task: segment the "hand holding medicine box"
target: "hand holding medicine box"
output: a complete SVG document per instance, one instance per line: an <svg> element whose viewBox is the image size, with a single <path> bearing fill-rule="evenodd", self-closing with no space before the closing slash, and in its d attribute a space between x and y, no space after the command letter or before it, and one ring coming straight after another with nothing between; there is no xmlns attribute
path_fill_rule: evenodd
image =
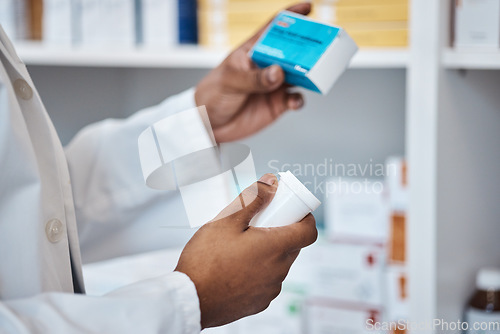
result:
<svg viewBox="0 0 500 334"><path fill-rule="evenodd" d="M286 82L292 85L299 86L323 94L327 94L335 82L345 70L358 48L356 44L342 28L324 24L317 22L302 15L287 11L282 11L277 15L249 53L252 60L260 67L265 67L276 64L283 68Z"/></svg>

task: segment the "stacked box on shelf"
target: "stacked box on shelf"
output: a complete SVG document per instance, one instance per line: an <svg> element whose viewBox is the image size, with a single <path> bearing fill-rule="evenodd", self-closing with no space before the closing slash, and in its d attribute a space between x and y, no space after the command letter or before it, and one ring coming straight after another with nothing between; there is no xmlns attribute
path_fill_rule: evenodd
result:
<svg viewBox="0 0 500 334"><path fill-rule="evenodd" d="M336 319L340 316L351 319L349 329L354 333L363 333L361 327L370 322L383 321L394 326L408 321L408 305L409 301L408 290L408 275L406 251L407 230L406 225L406 214L408 203L408 188L406 174L406 165L404 159L399 157L389 157L382 172L376 167L373 174L377 176L385 175L385 180L340 177L329 181L326 185L325 206L325 221L326 233L332 248L345 249L343 254L330 255L330 283L334 282L337 287L341 286L337 279L342 277L353 286L343 285L342 292L336 291L332 294L328 294L323 286L322 296L331 300L315 305L312 313L327 319L324 326L333 326L331 319ZM358 258L366 257L365 261L359 264L357 271L341 264L346 258L352 264L356 263L355 256L356 250L360 251ZM358 277L365 277L358 281L353 277L353 272L359 272ZM356 298L359 291L363 292L362 298ZM360 324L364 316L366 321ZM349 324L343 324L345 330ZM323 268L329 267L323 264Z"/></svg>
<svg viewBox="0 0 500 334"><path fill-rule="evenodd" d="M147 47L166 47L181 43L197 43L197 17L196 0L187 1L173 0L29 0L5 2L0 1L0 9L6 8L0 14L8 13L9 22L0 15L0 21L6 21L5 25L9 26L8 30L12 30L13 12L21 3L27 5L27 16L22 18L23 26L31 28L30 39L42 39L44 43L70 46L75 45L106 47L132 47L138 44Z"/></svg>
<svg viewBox="0 0 500 334"><path fill-rule="evenodd" d="M25 39L29 36L28 29L29 25L28 24L28 13L26 3L25 1L13 0L0 0L0 24L3 28L7 35L13 40L21 40Z"/></svg>
<svg viewBox="0 0 500 334"><path fill-rule="evenodd" d="M180 44L194 44L198 43L198 33L197 10L197 0L178 0L178 23L179 35L178 39Z"/></svg>
<svg viewBox="0 0 500 334"><path fill-rule="evenodd" d="M250 36L258 29L272 18L276 13L297 1L285 0L271 0L267 1L261 0L198 0L199 41L201 45L213 47L232 47L236 46L245 40Z"/></svg>
<svg viewBox="0 0 500 334"><path fill-rule="evenodd" d="M322 264L317 259L318 268L311 268L311 272L318 272L318 281L314 284L319 290L307 303L308 329L312 332L332 332L360 334L365 332L366 324L370 322L379 322L383 320L386 301L385 292L386 246L388 238L388 207L385 195L383 181L375 178L378 172L371 171L366 174L372 178L338 177L328 180L325 186L325 230L329 244L324 246L322 253L314 255L316 259L327 258ZM345 170L335 172L345 175Z"/></svg>
<svg viewBox="0 0 500 334"><path fill-rule="evenodd" d="M408 0L313 0L313 11L312 16L317 19L325 22L343 27L360 47L406 47L408 44Z"/></svg>
<svg viewBox="0 0 500 334"><path fill-rule="evenodd" d="M136 7L138 18L136 22L138 34L138 43L146 47L159 48L173 46L179 42L180 29L179 10L181 9L188 12L184 15L183 26L189 27L189 14L190 6L179 8L178 4L178 0L142 0L136 2ZM187 35L192 37L192 33Z"/></svg>
<svg viewBox="0 0 500 334"><path fill-rule="evenodd" d="M460 1L456 0L453 2L454 8L454 26L452 39L454 47L458 49L482 51L497 51L500 46L500 1L496 0L485 0L481 1L463 0Z"/></svg>
<svg viewBox="0 0 500 334"><path fill-rule="evenodd" d="M390 211L389 218L388 262L386 273L386 281L387 303L386 307L387 315L387 319L392 322L399 323L408 321L409 311L408 280L408 274L406 250L407 231L406 222L408 199L407 167L404 158L392 157L387 160L386 166L387 174L386 181L388 206Z"/></svg>
<svg viewBox="0 0 500 334"><path fill-rule="evenodd" d="M73 16L76 12L76 5L69 0L43 0L42 39L45 43L61 45L71 45L74 41L74 37L77 31L76 23Z"/></svg>

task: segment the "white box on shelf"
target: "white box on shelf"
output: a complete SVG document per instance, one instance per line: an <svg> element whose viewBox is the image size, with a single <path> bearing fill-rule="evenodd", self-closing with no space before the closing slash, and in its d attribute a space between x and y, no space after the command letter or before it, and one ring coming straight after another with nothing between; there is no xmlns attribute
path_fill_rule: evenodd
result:
<svg viewBox="0 0 500 334"><path fill-rule="evenodd" d="M104 44L105 39L104 38L105 35L104 30L105 24L101 21L100 0L83 0L79 2L80 8L80 30L79 28L81 34L79 38L81 43L84 45L93 45Z"/></svg>
<svg viewBox="0 0 500 334"><path fill-rule="evenodd" d="M386 287L385 289L386 293L385 316L388 321L393 321L408 320L409 316L408 275L406 267L392 266L388 266L385 275Z"/></svg>
<svg viewBox="0 0 500 334"><path fill-rule="evenodd" d="M43 0L43 42L48 44L71 45L73 40L72 15L73 5L71 0Z"/></svg>
<svg viewBox="0 0 500 334"><path fill-rule="evenodd" d="M364 244L330 243L322 238L316 243L302 250L300 256L292 268L284 284L284 289L297 290L303 291L307 297L332 300L342 303L377 306L383 305L383 297L385 258L384 248L380 245Z"/></svg>
<svg viewBox="0 0 500 334"><path fill-rule="evenodd" d="M329 180L326 184L325 201L325 226L328 238L332 240L339 240L343 241L347 240L366 241L383 243L387 240L388 234L388 208L384 196L384 186L383 181L342 177Z"/></svg>
<svg viewBox="0 0 500 334"><path fill-rule="evenodd" d="M142 4L141 8L142 12L142 42L145 47L166 47L178 44L178 15L177 0L142 0Z"/></svg>
<svg viewBox="0 0 500 334"><path fill-rule="evenodd" d="M107 46L111 47L120 46L130 47L135 45L136 40L135 17L135 5L134 0L85 0L81 2L81 40L83 45L103 46Z"/></svg>
<svg viewBox="0 0 500 334"><path fill-rule="evenodd" d="M0 0L0 24L5 32L9 38L14 39L16 29L14 11L14 5L16 0Z"/></svg>
<svg viewBox="0 0 500 334"><path fill-rule="evenodd" d="M321 333L347 333L351 334L376 333L383 333L374 329L377 323L379 327L382 313L381 309L366 307L346 307L339 305L313 301L305 305L305 313L304 317L305 321L305 333L310 333L314 334Z"/></svg>
<svg viewBox="0 0 500 334"><path fill-rule="evenodd" d="M135 45L136 41L135 16L135 4L134 0L106 0L101 2L101 19L105 24L105 34L108 43L112 43L111 45L131 47Z"/></svg>
<svg viewBox="0 0 500 334"><path fill-rule="evenodd" d="M24 1L14 0L0 0L0 24L3 28L8 37L13 41L18 40L24 40L27 36L27 25L25 19L27 17L26 12L26 6Z"/></svg>
<svg viewBox="0 0 500 334"><path fill-rule="evenodd" d="M390 210L395 211L403 212L407 210L409 200L408 195L407 168L405 159L401 157L389 157L386 162L386 186L389 206Z"/></svg>
<svg viewBox="0 0 500 334"><path fill-rule="evenodd" d="M456 48L461 48L468 49L473 48L498 49L500 41L500 1L496 0L461 0L455 2L455 25L454 44Z"/></svg>

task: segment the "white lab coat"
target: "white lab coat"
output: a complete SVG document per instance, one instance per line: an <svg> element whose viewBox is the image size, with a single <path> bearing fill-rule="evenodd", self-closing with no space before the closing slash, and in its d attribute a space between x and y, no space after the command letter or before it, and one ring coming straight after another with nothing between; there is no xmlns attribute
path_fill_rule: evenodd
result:
<svg viewBox="0 0 500 334"><path fill-rule="evenodd" d="M161 237L176 230L160 228L168 222L167 210L178 205L174 195L146 189L142 178L137 150L137 137L143 129L171 113L194 107L193 90L188 91L168 99L157 107L143 111L124 121L105 121L83 130L64 151L55 130L25 67L0 26L0 333L198 333L200 329L200 309L195 286L186 275L176 272L128 286L101 297L94 297L73 293L72 268L79 284L83 287L80 250L76 223L78 218L83 244L87 248L90 259L99 259L99 253L104 253L103 258L160 247ZM158 222L158 214L163 215L165 222Z"/></svg>

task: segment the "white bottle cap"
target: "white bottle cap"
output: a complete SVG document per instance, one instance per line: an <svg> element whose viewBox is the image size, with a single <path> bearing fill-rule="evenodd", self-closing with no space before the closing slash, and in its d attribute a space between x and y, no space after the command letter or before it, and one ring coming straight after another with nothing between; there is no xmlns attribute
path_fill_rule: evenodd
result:
<svg viewBox="0 0 500 334"><path fill-rule="evenodd" d="M478 272L476 280L476 285L479 290L489 290L491 289L496 290L500 290L500 269L496 268L483 268Z"/></svg>
<svg viewBox="0 0 500 334"><path fill-rule="evenodd" d="M290 171L285 171L287 172L282 172L278 173L280 176L280 182L284 182L309 208L312 211L316 210L320 206L321 202L296 178Z"/></svg>
<svg viewBox="0 0 500 334"><path fill-rule="evenodd" d="M264 227L273 227L290 225L303 219L308 214L316 209L322 203L289 171L278 173L280 178L276 192L273 199L265 209L254 216L250 223L251 226Z"/></svg>

